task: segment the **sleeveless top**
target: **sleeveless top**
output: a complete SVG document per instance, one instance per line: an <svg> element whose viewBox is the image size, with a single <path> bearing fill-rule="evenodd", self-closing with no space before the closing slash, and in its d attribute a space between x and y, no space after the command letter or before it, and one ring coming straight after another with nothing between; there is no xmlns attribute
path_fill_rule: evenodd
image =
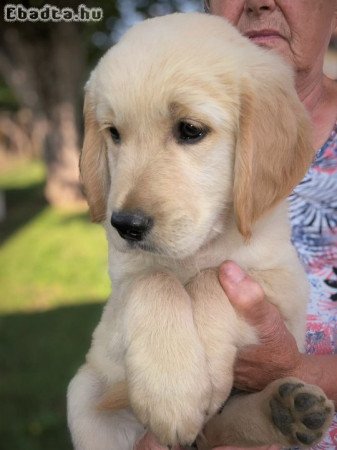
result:
<svg viewBox="0 0 337 450"><path fill-rule="evenodd" d="M306 350L308 354L337 354L337 122L330 137L318 152L312 165L303 180L294 190L289 199L289 213L292 229L292 241L305 268L311 285L311 291L307 315ZM320 444L314 447L316 450L337 449L337 415L325 438Z"/></svg>

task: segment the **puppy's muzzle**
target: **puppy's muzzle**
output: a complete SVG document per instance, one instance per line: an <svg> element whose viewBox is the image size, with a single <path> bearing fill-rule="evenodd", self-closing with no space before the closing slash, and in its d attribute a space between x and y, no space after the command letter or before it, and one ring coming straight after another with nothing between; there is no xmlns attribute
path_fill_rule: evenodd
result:
<svg viewBox="0 0 337 450"><path fill-rule="evenodd" d="M111 220L111 224L117 231L122 238L128 241L141 241L145 238L146 234L150 231L153 225L153 221L152 217L146 215L141 211L116 211L112 213Z"/></svg>

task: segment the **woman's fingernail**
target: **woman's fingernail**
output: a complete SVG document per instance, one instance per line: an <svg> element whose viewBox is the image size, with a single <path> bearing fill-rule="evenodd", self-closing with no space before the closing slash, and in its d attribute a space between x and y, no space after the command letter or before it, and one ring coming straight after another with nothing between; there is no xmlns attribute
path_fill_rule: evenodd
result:
<svg viewBox="0 0 337 450"><path fill-rule="evenodd" d="M245 277L246 275L245 273L239 266L232 262L228 262L223 264L220 268L221 275L223 275L229 281L235 284L237 284L242 281Z"/></svg>

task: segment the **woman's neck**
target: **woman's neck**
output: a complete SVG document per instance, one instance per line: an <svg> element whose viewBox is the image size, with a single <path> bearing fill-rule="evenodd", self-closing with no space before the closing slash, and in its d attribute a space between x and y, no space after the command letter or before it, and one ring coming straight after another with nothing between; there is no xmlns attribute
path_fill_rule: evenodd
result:
<svg viewBox="0 0 337 450"><path fill-rule="evenodd" d="M322 73L317 76L310 73L302 73L298 72L296 79L296 89L300 99L306 108L313 123L313 143L315 148L318 149L323 145L328 138L337 120L337 83L327 77Z"/></svg>

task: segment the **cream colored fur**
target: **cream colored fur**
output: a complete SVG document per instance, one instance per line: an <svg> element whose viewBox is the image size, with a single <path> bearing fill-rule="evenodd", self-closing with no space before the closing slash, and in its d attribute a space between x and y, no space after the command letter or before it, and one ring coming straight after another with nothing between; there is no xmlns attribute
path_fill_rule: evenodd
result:
<svg viewBox="0 0 337 450"><path fill-rule="evenodd" d="M68 419L74 445L77 450L130 450L148 426L164 444L190 443L228 396L233 382L233 365L238 347L258 341L254 330L235 313L218 282L217 268L226 259L234 260L263 286L269 301L277 306L299 346L303 348L306 303L308 288L304 272L290 243L290 234L285 199L304 175L313 156L309 140L307 117L295 93L292 72L277 56L253 45L222 19L199 14L177 14L144 22L134 27L100 60L86 87L84 145L81 160L81 172L93 220L101 221L105 227L109 246L109 269L113 290L96 330L85 363L71 382L68 393ZM109 223L112 211L140 209L155 219L144 248L130 248ZM207 134L199 143L187 145L177 141L173 130L181 119L209 129ZM115 408L125 406L126 392L132 407L115 411L104 409L104 401L118 384L120 397L112 399ZM121 134L121 144L114 143L107 129L115 126ZM272 426L269 419L265 440L272 443L276 435L268 431Z"/></svg>

